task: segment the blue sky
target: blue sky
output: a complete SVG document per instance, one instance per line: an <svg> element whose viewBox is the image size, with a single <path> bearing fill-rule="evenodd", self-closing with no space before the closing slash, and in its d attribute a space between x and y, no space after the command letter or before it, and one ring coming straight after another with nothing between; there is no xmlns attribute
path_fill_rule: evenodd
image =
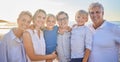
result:
<svg viewBox="0 0 120 62"><path fill-rule="evenodd" d="M29 10L33 15L34 13L37 9L44 9L47 13L51 13L55 15L60 11L64 11L68 13L70 18L69 20L72 21L74 21L74 18L75 12L79 10L79 9L83 9L87 11L88 9L89 4L91 4L93 2L101 2L99 3L103 4L105 10L103 11L105 12L104 17L106 20L115 21L120 21L120 0L83 0L85 1L81 0L2 0L0 3L0 19L9 21L10 22L16 22L16 20L18 16L19 13L24 10Z"/></svg>

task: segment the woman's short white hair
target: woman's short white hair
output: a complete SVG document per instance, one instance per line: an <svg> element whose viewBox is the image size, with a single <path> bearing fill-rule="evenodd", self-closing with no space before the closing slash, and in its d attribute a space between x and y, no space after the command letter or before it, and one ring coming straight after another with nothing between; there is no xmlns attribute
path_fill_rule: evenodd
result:
<svg viewBox="0 0 120 62"><path fill-rule="evenodd" d="M92 9L90 8L98 7L102 9L103 12L104 10L104 9L103 5L98 2L94 2L96 3L92 3L89 5L89 9L88 10Z"/></svg>
<svg viewBox="0 0 120 62"><path fill-rule="evenodd" d="M29 18L32 18L32 14L28 11L23 11L19 14L18 18L19 18L24 15L27 15L31 17Z"/></svg>

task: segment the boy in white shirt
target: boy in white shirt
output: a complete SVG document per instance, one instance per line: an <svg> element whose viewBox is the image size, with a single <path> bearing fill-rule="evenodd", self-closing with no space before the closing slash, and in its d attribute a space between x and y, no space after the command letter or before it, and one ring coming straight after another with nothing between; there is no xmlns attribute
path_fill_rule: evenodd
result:
<svg viewBox="0 0 120 62"><path fill-rule="evenodd" d="M69 62L87 62L89 57L92 44L92 36L91 32L85 25L85 24L88 20L88 13L87 12L83 10L79 10L79 12L78 10L75 16L75 19L77 23L78 24L76 24L72 27L71 36L71 61Z"/></svg>

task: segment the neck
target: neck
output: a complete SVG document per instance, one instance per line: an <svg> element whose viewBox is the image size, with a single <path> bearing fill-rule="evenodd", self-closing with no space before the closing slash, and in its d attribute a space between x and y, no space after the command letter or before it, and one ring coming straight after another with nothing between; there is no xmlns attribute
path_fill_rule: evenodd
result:
<svg viewBox="0 0 120 62"><path fill-rule="evenodd" d="M40 38L40 31L41 31L40 27L35 27L35 29L37 32L38 37Z"/></svg>
<svg viewBox="0 0 120 62"><path fill-rule="evenodd" d="M101 21L97 23L95 23L94 22L93 27L96 29L101 26L104 22L104 20Z"/></svg>
<svg viewBox="0 0 120 62"><path fill-rule="evenodd" d="M36 27L36 25L34 29L38 31L40 30L40 27Z"/></svg>
<svg viewBox="0 0 120 62"><path fill-rule="evenodd" d="M47 30L53 30L53 27L47 27Z"/></svg>
<svg viewBox="0 0 120 62"><path fill-rule="evenodd" d="M84 24L80 24L82 25L76 25L79 26L84 26Z"/></svg>
<svg viewBox="0 0 120 62"><path fill-rule="evenodd" d="M70 27L68 26L64 26L66 27L59 27L60 29L69 31L70 29Z"/></svg>
<svg viewBox="0 0 120 62"><path fill-rule="evenodd" d="M24 31L18 28L14 28L16 29L13 29L13 31L16 37L20 38L22 36L23 32Z"/></svg>

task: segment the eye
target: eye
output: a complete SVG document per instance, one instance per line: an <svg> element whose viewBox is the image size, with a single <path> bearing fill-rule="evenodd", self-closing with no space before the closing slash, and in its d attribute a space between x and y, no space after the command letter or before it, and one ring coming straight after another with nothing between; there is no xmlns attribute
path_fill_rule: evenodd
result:
<svg viewBox="0 0 120 62"><path fill-rule="evenodd" d="M94 12L90 12L90 14L94 14Z"/></svg>
<svg viewBox="0 0 120 62"><path fill-rule="evenodd" d="M21 20L24 22L27 20L23 19Z"/></svg>
<svg viewBox="0 0 120 62"><path fill-rule="evenodd" d="M26 22L30 24L31 22L32 21L28 21Z"/></svg>
<svg viewBox="0 0 120 62"><path fill-rule="evenodd" d="M44 16L43 19L46 19Z"/></svg>
<svg viewBox="0 0 120 62"><path fill-rule="evenodd" d="M76 17L79 18L80 18L80 16Z"/></svg>
<svg viewBox="0 0 120 62"><path fill-rule="evenodd" d="M96 11L97 14L101 13L99 12L101 11Z"/></svg>

